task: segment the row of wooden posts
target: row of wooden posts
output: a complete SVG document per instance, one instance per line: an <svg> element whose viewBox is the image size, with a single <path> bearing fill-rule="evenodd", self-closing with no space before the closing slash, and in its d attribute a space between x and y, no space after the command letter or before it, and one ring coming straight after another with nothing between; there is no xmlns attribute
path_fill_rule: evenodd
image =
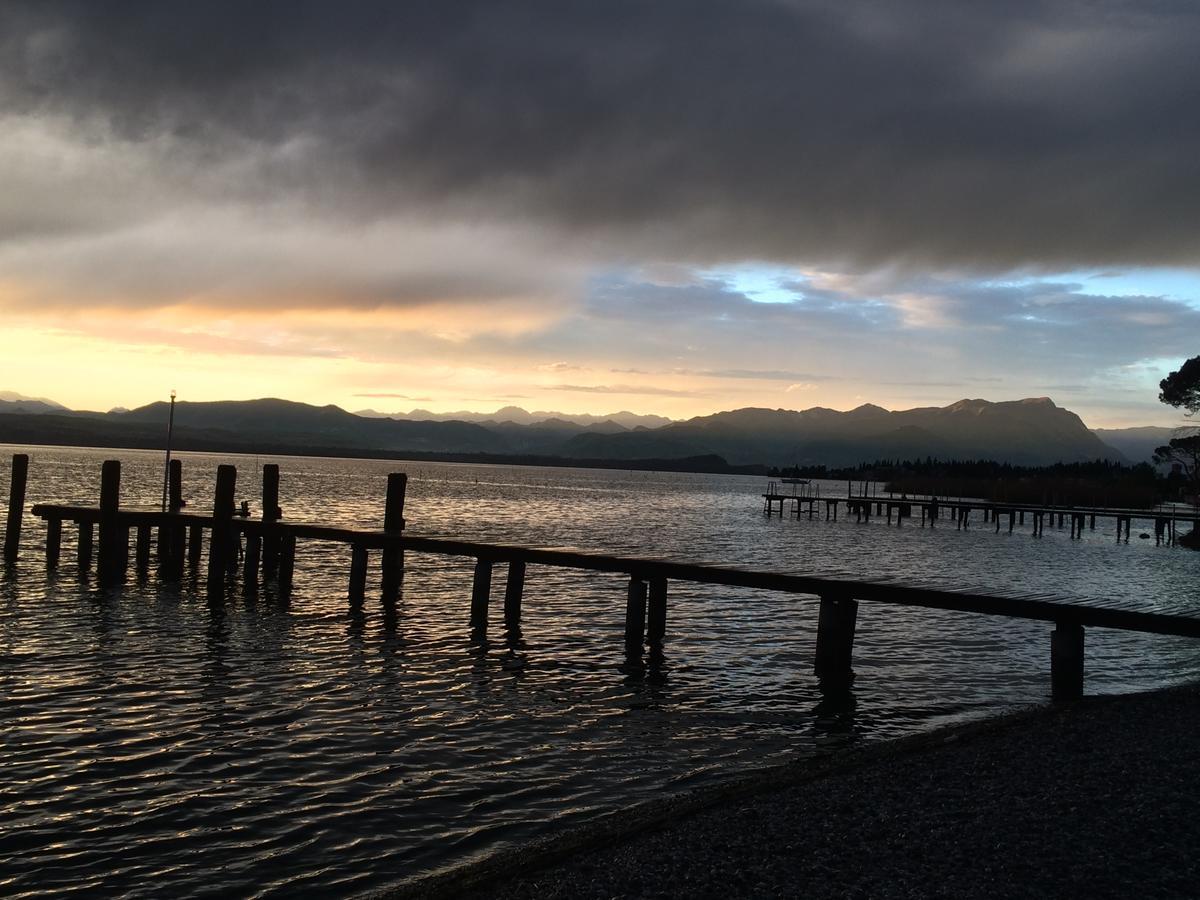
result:
<svg viewBox="0 0 1200 900"><path fill-rule="evenodd" d="M1184 616L1126 610L1064 601L974 594L874 582L777 573L579 552L420 537L406 533L403 513L407 479L403 473L389 474L382 530L283 521L279 504L279 468L264 465L261 519L235 517L236 468L223 465L218 468L211 515L183 511L181 463L175 459L169 469L168 511L120 507L120 463L103 463L99 506L36 504L31 511L47 521L46 562L51 569L59 564L63 521L78 523L80 564L86 571L91 565L94 526L99 526L98 581L105 588L120 584L127 574L130 530L136 530L136 564L143 573L149 566L156 528L160 578L167 582L180 580L186 565L198 571L204 530L210 532L206 593L211 600L223 600L239 567L237 543L243 537L247 544L240 568L248 590L262 580L273 581L280 596L291 592L298 538L349 544L351 553L348 593L351 604L364 600L371 549L380 551L382 597L386 605L398 601L406 550L474 559L469 625L477 632L486 632L494 566L507 563L503 622L509 629L519 626L527 564L627 575L624 634L626 654L639 657L648 645L652 659L661 658L667 623L669 581L772 591L819 598L814 668L824 683L836 685L852 678L852 652L860 601L992 615L1053 623L1050 660L1052 694L1057 700L1078 697L1083 691L1085 625L1200 638L1200 620ZM4 554L10 564L17 560L29 460L20 454L14 459Z"/></svg>
<svg viewBox="0 0 1200 900"><path fill-rule="evenodd" d="M844 503L848 513L855 513L856 522L870 521L873 512L891 524L894 513L897 525L902 525L905 518L914 518L913 507L919 508L921 527L925 526L927 519L931 525L944 516L951 518L960 530L969 528L971 513L976 510L981 511L984 523L994 522L997 534L1001 527L1001 516L1008 515L1008 533L1013 533L1015 524L1025 525L1027 511L1031 517L1034 537L1043 535L1047 518L1053 526L1056 515L1059 528L1069 523L1071 538L1082 538L1084 527L1095 530L1097 515L1115 519L1117 527L1116 540L1130 541L1131 521L1136 518L1153 519L1156 543L1175 544L1179 516L1134 510L1045 508L953 499L885 499L857 497L838 498L782 494L768 490L764 496L764 512L771 517L777 505L782 519L785 503L792 503L797 520L801 517L801 511L807 508L807 517L813 520L818 504L825 504L825 520L837 520L839 506ZM1184 517L1184 521L1194 521L1195 517Z"/></svg>
<svg viewBox="0 0 1200 900"><path fill-rule="evenodd" d="M47 521L46 564L50 570L59 567L63 521L75 521L78 528L78 565L81 571L90 571L98 525L97 584L106 589L123 583L128 573L130 532L134 530L135 570L144 574L149 568L153 543L157 550L159 578L167 582L179 582L186 567L197 570L201 561L204 531L209 531L206 594L211 601L225 598L231 577L240 570L245 586L254 587L260 580L273 583L280 597L292 592L298 529L281 519L278 464L263 465L261 517L256 524L235 516L237 468L227 465L218 466L211 516L183 513L182 462L176 458L169 463L166 514L120 507L121 464L113 459L102 464L99 503L95 509L39 504L32 510ZM380 561L382 602L393 605L399 597L404 575L404 550L398 539L403 535L407 474L391 472L388 476L382 532L312 526L318 538L349 543L351 551L347 598L354 604L365 600L369 563L369 544L382 542ZM627 653L636 654L647 644L653 654L661 653L666 627L666 579L632 577L627 594L625 640ZM14 457L4 558L11 563L17 560L29 462L28 455L19 454ZM470 609L470 627L476 631L487 630L495 559L480 555L475 564ZM513 629L520 624L526 569L523 559L508 560L503 609L505 628ZM239 553L241 536L245 535L245 553Z"/></svg>

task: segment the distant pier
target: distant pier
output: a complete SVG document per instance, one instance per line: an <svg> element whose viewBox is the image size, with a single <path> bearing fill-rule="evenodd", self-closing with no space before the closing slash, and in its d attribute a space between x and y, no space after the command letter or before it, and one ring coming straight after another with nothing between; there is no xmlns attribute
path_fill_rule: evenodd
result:
<svg viewBox="0 0 1200 900"><path fill-rule="evenodd" d="M1000 502L975 499L868 495L856 496L851 492L845 497L821 497L819 491L803 489L784 492L773 481L763 495L764 514L814 519L823 508L825 520L837 520L840 508L844 507L846 515L855 515L855 522L869 522L873 516L901 527L906 519L919 519L920 526L933 525L944 518L953 521L959 530L970 528L972 514L978 513L983 524L991 524L998 534L1003 526L1012 534L1016 527L1028 525L1034 538L1042 535L1046 525L1069 528L1071 538L1082 538L1084 530L1095 530L1097 520L1112 519L1116 524L1116 540L1129 542L1134 520L1149 523L1153 528L1156 544L1175 545L1179 523L1196 528L1200 523L1200 512L1175 509L1142 509Z"/></svg>

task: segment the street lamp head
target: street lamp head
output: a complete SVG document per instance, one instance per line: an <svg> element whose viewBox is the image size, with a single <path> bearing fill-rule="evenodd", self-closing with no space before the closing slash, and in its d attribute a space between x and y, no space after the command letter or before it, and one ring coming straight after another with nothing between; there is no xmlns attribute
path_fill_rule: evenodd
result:
<svg viewBox="0 0 1200 900"><path fill-rule="evenodd" d="M176 397L176 390L171 388L170 395L171 400L174 400Z"/></svg>

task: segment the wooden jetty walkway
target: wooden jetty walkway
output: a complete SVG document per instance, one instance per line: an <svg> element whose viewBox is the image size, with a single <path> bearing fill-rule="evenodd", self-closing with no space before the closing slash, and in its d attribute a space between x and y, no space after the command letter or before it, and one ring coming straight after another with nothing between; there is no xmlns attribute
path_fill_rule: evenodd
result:
<svg viewBox="0 0 1200 900"><path fill-rule="evenodd" d="M1085 627L1097 627L1200 638L1200 618L1029 597L998 596L835 578L785 574L728 567L416 536L405 532L404 507L408 476L399 472L388 475L382 528L352 528L284 521L279 506L279 466L263 466L261 518L235 516L236 467L218 466L212 513L183 512L181 461L170 461L168 510L120 507L120 461L103 462L98 506L37 503L30 512L46 521L45 565L52 570L60 564L63 522L78 528L77 567L88 574L95 554L98 586L111 589L126 580L132 531L135 570L144 578L155 555L159 579L177 583L187 568L198 573L206 534L208 543L206 591L209 602L224 602L240 575L247 593L263 582L273 582L277 595L286 597L292 589L298 541L336 542L350 549L347 595L351 604L364 602L371 550L379 552L382 602L394 606L399 596L406 552L448 555L475 560L468 624L477 633L487 632L494 566L507 565L502 615L507 629L519 628L527 566L534 565L627 575L624 639L626 656L640 660L648 648L651 661L661 658L666 635L669 581L774 591L819 599L814 671L834 685L852 678L852 653L859 603L910 606L1047 622L1055 626L1050 635L1051 686L1054 699L1078 698L1083 692ZM9 565L17 561L29 460L21 453L14 457L4 554Z"/></svg>
<svg viewBox="0 0 1200 900"><path fill-rule="evenodd" d="M1178 524L1200 527L1200 511L1188 512L1176 509L1142 509L1016 503L957 498L873 496L820 497L819 492L804 491L792 493L781 492L772 482L764 494L764 514L785 517L785 510L797 519L815 519L823 504L825 520L837 520L839 507L844 506L847 515L853 514L860 523L870 521L873 514L901 526L905 519L920 517L920 526L931 525L947 517L961 530L970 527L972 513L979 512L984 523L992 523L996 532L1001 530L1002 518L1007 517L1007 532L1012 533L1016 525L1025 525L1028 514L1033 537L1041 536L1048 520L1053 527L1056 516L1058 527L1069 526L1071 538L1082 538L1084 529L1095 530L1097 518L1116 520L1116 541L1129 541L1134 520L1153 524L1156 544L1176 544Z"/></svg>

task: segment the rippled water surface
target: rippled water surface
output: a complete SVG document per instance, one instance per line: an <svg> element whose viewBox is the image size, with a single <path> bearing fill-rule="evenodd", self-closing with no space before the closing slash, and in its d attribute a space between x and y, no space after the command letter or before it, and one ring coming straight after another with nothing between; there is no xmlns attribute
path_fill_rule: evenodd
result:
<svg viewBox="0 0 1200 900"><path fill-rule="evenodd" d="M75 568L75 530L65 527L62 565L46 576L41 522L26 517L20 563L0 578L0 895L58 893L115 896L352 895L464 861L621 806L841 743L886 738L1047 698L1050 625L862 604L855 646L856 679L850 701L826 701L811 671L817 605L812 598L672 583L665 665L659 672L626 665L622 654L623 578L530 566L521 635L506 635L497 622L504 569L496 571L490 639L473 640L467 627L472 561L409 553L402 600L391 616L376 599L353 611L345 598L350 553L341 545L301 542L290 602L265 591L212 607L192 577L177 588L160 584L154 574L105 593ZM871 523L781 520L762 516L764 478L347 460L183 454L185 491L193 509L209 510L217 463L239 466L239 494L257 507L261 463L279 462L286 517L354 525L380 524L387 471L410 474L406 519L413 534L565 547L801 573L822 573L995 592L1035 592L1141 609L1200 614L1200 554L1137 540L1118 545L1110 522L1072 542L1065 528L1032 539L1028 526L1014 533ZM123 460L122 503L157 504L161 493L161 455L148 452L33 448L28 501L96 502L102 459ZM1200 675L1200 646L1183 640L1090 630L1087 637L1088 692L1131 691ZM7 490L9 451L0 458L0 490Z"/></svg>

